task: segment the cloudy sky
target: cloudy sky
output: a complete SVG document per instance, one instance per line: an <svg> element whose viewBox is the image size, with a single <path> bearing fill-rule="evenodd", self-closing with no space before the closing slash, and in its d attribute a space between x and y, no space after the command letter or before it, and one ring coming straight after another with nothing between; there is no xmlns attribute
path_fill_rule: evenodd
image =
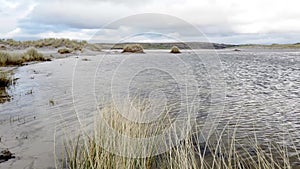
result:
<svg viewBox="0 0 300 169"><path fill-rule="evenodd" d="M241 44L244 43L262 43L266 44L275 43L295 43L300 42L300 2L297 0L184 0L149 0L145 1L137 0L32 0L0 0L0 38L12 38L20 40L35 39L52 37L90 40L97 33L103 42L115 42L125 38L129 35L138 34L138 36L132 39L136 41L168 41L170 36L175 39L187 41L198 41L197 36L206 36L207 40L212 42ZM154 15L154 17L131 18L132 15L142 14L143 13L157 13L165 15ZM188 31L186 23L189 23L197 28L199 32ZM169 17L162 17L167 14ZM126 17L130 19L121 19Z"/></svg>

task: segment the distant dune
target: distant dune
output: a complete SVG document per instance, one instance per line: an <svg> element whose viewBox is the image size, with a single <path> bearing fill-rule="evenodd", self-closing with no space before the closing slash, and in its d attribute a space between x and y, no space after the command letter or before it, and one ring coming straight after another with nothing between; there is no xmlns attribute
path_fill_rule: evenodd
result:
<svg viewBox="0 0 300 169"><path fill-rule="evenodd" d="M177 46L180 49L222 49L231 47L235 47L238 45L224 44L213 43L201 42L174 42L170 43L166 42L167 43L137 43L141 45L142 45L144 49L166 49L170 50L173 46ZM123 46L130 44L137 44L135 43L120 43L116 44L104 43L97 43L104 49L123 49Z"/></svg>
<svg viewBox="0 0 300 169"><path fill-rule="evenodd" d="M300 48L300 43L290 44L273 44L269 45L259 44L242 44L238 45L234 44L214 43L204 42L177 42L143 43L138 42L114 43L90 43L87 41L65 39L47 38L48 39L43 39L28 41L18 41L11 39L0 39L0 50L12 50L25 49L30 47L39 48L57 49L64 48L68 48L74 51L82 51L85 49L92 51L98 52L102 49L123 49L125 45L137 44L141 45L145 49L163 49L170 50L173 46L177 46L180 49L215 49L238 48L265 48L288 49L295 49Z"/></svg>

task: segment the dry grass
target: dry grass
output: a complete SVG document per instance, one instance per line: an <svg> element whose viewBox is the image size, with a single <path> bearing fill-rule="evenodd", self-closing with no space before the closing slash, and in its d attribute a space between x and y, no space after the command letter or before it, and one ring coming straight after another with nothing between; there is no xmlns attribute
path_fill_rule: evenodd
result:
<svg viewBox="0 0 300 169"><path fill-rule="evenodd" d="M38 53L36 49L32 48L29 48L25 53L19 54L14 53L0 52L0 66L17 65L21 65L26 62L39 61L48 61L50 60L46 58L40 53Z"/></svg>
<svg viewBox="0 0 300 169"><path fill-rule="evenodd" d="M132 53L144 53L144 50L142 46L138 44L128 44L130 45L125 45L122 52L123 53L127 52Z"/></svg>
<svg viewBox="0 0 300 169"><path fill-rule="evenodd" d="M26 41L18 41L11 39L0 40L0 44L6 45L15 48L22 49L31 47L38 48L48 47L52 48L56 48L63 47L70 48L74 50L81 50L87 45L87 41L81 41L66 39L47 38L45 39Z"/></svg>
<svg viewBox="0 0 300 169"><path fill-rule="evenodd" d="M38 53L38 51L36 49L32 48L30 49L29 49L24 53L22 57L24 61L24 62L37 61L47 61L47 59L42 55L44 54Z"/></svg>
<svg viewBox="0 0 300 169"><path fill-rule="evenodd" d="M173 46L171 49L170 53L181 53L178 47L177 46Z"/></svg>
<svg viewBox="0 0 300 169"><path fill-rule="evenodd" d="M64 162L66 168L75 169L84 169L88 168L101 169L126 168L130 169L139 168L171 168L180 169L197 168L201 169L212 168L240 169L255 168L261 169L286 168L291 168L290 160L288 156L288 149L275 143L264 146L259 144L255 137L248 140L247 144L240 142L236 137L236 131L239 129L236 127L230 136L225 136L226 127L219 133L215 133L215 138L205 143L201 143L201 130L196 128L184 139L178 145L159 155L154 154L144 158L133 158L133 156L123 157L110 152L118 145L120 152L129 152L136 147L122 139L118 142L116 138L107 128L102 126L98 117L96 120L96 126L92 136L81 135L76 141L67 142L65 146L67 151ZM115 131L133 138L147 138L150 136L154 136L162 132L165 128L169 128L172 121L167 114L158 122L149 125L140 123L134 123L127 120L118 113L120 113L116 106L110 105L100 110L100 117L105 120L110 127ZM147 149L151 155L157 147L153 146ZM139 108L141 114L144 114L146 109L144 105ZM129 108L125 110L128 115L133 110ZM167 139L161 144L168 146ZM144 149L141 144L140 149L141 153ZM104 150L102 145L108 145ZM170 134L169 139L173 138ZM297 158L300 160L299 155Z"/></svg>
<svg viewBox="0 0 300 169"><path fill-rule="evenodd" d="M73 50L68 48L60 48L62 49L58 49L58 53L63 54L68 54L73 52Z"/></svg>
<svg viewBox="0 0 300 169"><path fill-rule="evenodd" d="M7 74L9 73L1 72L0 73L0 87L8 87L11 83L12 85L12 78Z"/></svg>
<svg viewBox="0 0 300 169"><path fill-rule="evenodd" d="M22 55L18 54L13 54L5 52L0 52L0 66L15 65L22 65L20 64L24 63L24 61L22 57Z"/></svg>

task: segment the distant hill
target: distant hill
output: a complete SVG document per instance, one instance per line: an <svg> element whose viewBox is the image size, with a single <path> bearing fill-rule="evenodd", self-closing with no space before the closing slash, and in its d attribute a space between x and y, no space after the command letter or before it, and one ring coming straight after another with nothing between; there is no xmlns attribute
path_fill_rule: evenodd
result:
<svg viewBox="0 0 300 169"><path fill-rule="evenodd" d="M264 48L279 49L299 49L300 47L300 43L295 43L293 44L273 44L269 45L257 44L248 44L238 45L238 47L243 48Z"/></svg>
<svg viewBox="0 0 300 169"><path fill-rule="evenodd" d="M273 44L269 45L261 44L242 44L238 45L228 44L218 43L198 42L177 42L171 43L167 42L165 43L137 43L141 45L142 45L144 49L170 49L173 47L171 46L176 46L180 49L216 49L237 48L256 48L275 49L300 49L300 43L290 44ZM136 43L120 43L116 44L104 43L97 43L97 46L99 46L103 49L123 49L123 45L124 46L128 44L138 44ZM239 49L235 50L238 51L238 50Z"/></svg>
<svg viewBox="0 0 300 169"><path fill-rule="evenodd" d="M93 51L101 51L101 49L123 49L124 46L128 44L140 44L145 49L165 49L170 50L173 46L177 46L180 49L221 49L232 48L238 51L242 48L254 48L277 49L300 49L300 43L290 44L273 44L269 45L259 44L243 44L239 45L218 43L200 42L172 42L150 43L141 43L137 42L127 43L90 43L84 40L76 40L52 38L48 38L44 39L35 40L27 41L18 41L11 39L0 39L0 50L12 50L25 49L30 47L39 48L46 48L58 50L56 49L61 48L69 48L75 50L82 51L83 49L87 49Z"/></svg>
<svg viewBox="0 0 300 169"><path fill-rule="evenodd" d="M232 47L236 47L239 45L221 44L216 43L198 42L184 42L186 43L180 42L176 42L172 43L166 42L168 43L137 43L141 45L142 45L144 49L170 49L174 46L176 46L180 49L222 49ZM116 44L102 43L98 43L96 44L102 47L102 49L123 49L124 46L128 44L138 44L136 43L120 43Z"/></svg>

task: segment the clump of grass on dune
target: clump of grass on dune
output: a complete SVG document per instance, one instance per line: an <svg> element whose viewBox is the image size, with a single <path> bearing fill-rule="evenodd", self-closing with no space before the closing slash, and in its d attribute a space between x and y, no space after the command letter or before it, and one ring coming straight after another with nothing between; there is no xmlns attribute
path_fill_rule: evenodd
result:
<svg viewBox="0 0 300 169"><path fill-rule="evenodd" d="M122 53L128 52L129 53L144 53L144 51L143 47L139 44L128 44L130 45L125 45L123 49Z"/></svg>
<svg viewBox="0 0 300 169"><path fill-rule="evenodd" d="M21 55L19 54L15 54L4 52L0 52L0 66L15 65L20 65L24 62Z"/></svg>
<svg viewBox="0 0 300 169"><path fill-rule="evenodd" d="M181 53L178 47L177 46L173 46L171 49L170 53L176 53L174 54L178 53Z"/></svg>
<svg viewBox="0 0 300 169"><path fill-rule="evenodd" d="M58 49L58 53L61 54L68 54L73 52L73 50L68 48L60 48L62 49Z"/></svg>
<svg viewBox="0 0 300 169"><path fill-rule="evenodd" d="M35 40L23 41L18 41L11 39L6 39L0 40L0 44L11 46L11 47L20 49L33 47L36 48L41 48L45 47L56 48L64 47L73 49L74 50L81 50L87 45L87 41L81 41L66 39L60 38L62 39L52 38L46 38L44 39Z"/></svg>
<svg viewBox="0 0 300 169"><path fill-rule="evenodd" d="M149 147L145 150L151 151L149 157L143 158L134 158L130 156L126 157L120 156L112 153L115 146L119 146L119 150L123 152L130 151L133 145L121 139L119 143L112 137L112 133L105 127L102 126L97 118L95 130L91 136L85 136L81 135L76 141L69 142L65 145L67 154L64 161L65 167L72 169L80 169L91 168L98 169L107 168L111 169L116 168L176 168L198 168L202 169L211 168L226 168L230 169L237 168L242 169L249 168L264 168L268 169L279 168L292 168L288 157L287 149L280 147L275 144L271 144L265 148L257 143L259 141L249 141L246 147L236 139L235 132L230 138L226 136L227 140L224 141L223 133L226 129L220 133L214 133L215 139L202 144L200 140L201 130L197 127L182 140L177 146L173 147L159 155L151 154L158 148L155 146ZM119 109L112 105L110 105L100 110L101 116L114 131L133 138L147 138L151 136L155 136L162 132L167 128L171 126L172 121L166 108L166 115L158 122L148 124L134 123L129 121L120 115ZM140 108L134 107L140 110L141 114L145 113L147 109L143 104ZM125 113L130 115L131 107L121 111L130 111ZM168 146L167 139L161 143ZM143 151L145 148L141 146L139 151ZM104 150L103 145L109 145ZM171 134L169 139L172 140Z"/></svg>
<svg viewBox="0 0 300 169"><path fill-rule="evenodd" d="M10 85L11 83L12 85L12 79L8 74L4 72L0 72L0 87L6 87Z"/></svg>
<svg viewBox="0 0 300 169"><path fill-rule="evenodd" d="M30 49L29 49L23 54L22 59L25 61L23 62L38 61L47 61L47 59L42 55L44 54L39 53L36 49L32 48Z"/></svg>
<svg viewBox="0 0 300 169"><path fill-rule="evenodd" d="M4 72L0 71L0 104L4 103L11 100L11 96L8 94L7 89L11 86L9 85L14 85L16 79L14 79L12 78L12 74L8 72Z"/></svg>
<svg viewBox="0 0 300 169"><path fill-rule="evenodd" d="M39 61L48 61L50 60L46 58L42 55L44 54L39 53L36 49L32 48L30 48L24 53L18 54L16 53L0 52L0 66L17 65L21 65L26 62Z"/></svg>
<svg viewBox="0 0 300 169"><path fill-rule="evenodd" d="M108 136L112 134L105 130L102 126L96 125L95 133L92 137L88 138L88 144L86 148L78 138L78 141L66 145L69 149L67 150L68 154L66 160L68 165L67 168L77 169L82 168L82 169L87 168L140 168L151 167L158 168L159 166L156 160L156 157L149 157L144 159L142 158L138 159L122 157L109 152L101 147L101 145L108 144L112 145L116 143L109 143L113 140L107 140ZM163 129L162 127L167 125L169 119L167 118L164 119L164 125L151 125L151 127L146 125L131 122L118 113L118 109L114 106L110 105L102 109L102 113L103 117L112 128L117 132L122 133L134 138L145 138L158 133ZM125 148L129 150L131 145L124 143L123 152ZM92 158L94 160L89 160Z"/></svg>

